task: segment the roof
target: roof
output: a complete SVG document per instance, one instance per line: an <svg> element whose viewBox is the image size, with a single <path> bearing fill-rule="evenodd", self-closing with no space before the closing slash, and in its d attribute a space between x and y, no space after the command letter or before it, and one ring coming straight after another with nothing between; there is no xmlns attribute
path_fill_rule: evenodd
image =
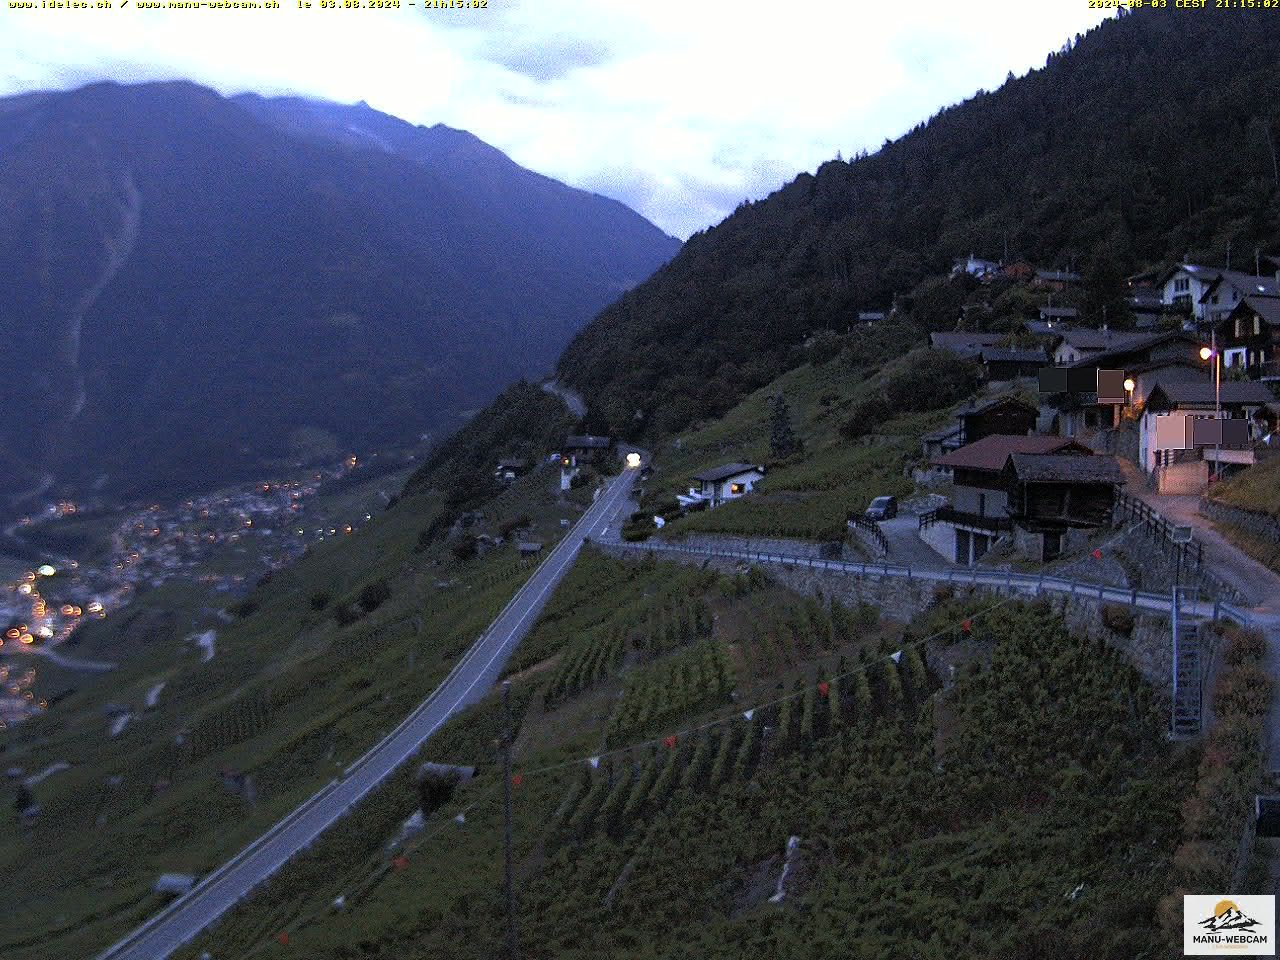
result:
<svg viewBox="0 0 1280 960"><path fill-rule="evenodd" d="M1237 307L1232 312L1232 316L1244 306L1261 317L1264 322L1271 326L1280 326L1280 297L1245 296Z"/></svg>
<svg viewBox="0 0 1280 960"><path fill-rule="evenodd" d="M1239 289L1243 294L1275 297L1280 295L1280 284L1274 276L1257 276L1239 271L1219 270L1215 279L1206 289L1200 301L1207 303L1207 299L1218 286L1224 283Z"/></svg>
<svg viewBox="0 0 1280 960"><path fill-rule="evenodd" d="M1211 380L1188 380L1159 378L1148 399L1148 405L1158 392L1174 404L1199 405L1213 406L1219 397ZM1257 381L1229 381L1220 383L1220 398L1222 403L1260 405L1272 402L1277 398L1264 383Z"/></svg>
<svg viewBox="0 0 1280 960"><path fill-rule="evenodd" d="M956 350L966 348L977 348L987 346L994 346L1006 338L1007 334L992 332L964 331L966 332L938 332L930 333L930 343L933 348L938 349Z"/></svg>
<svg viewBox="0 0 1280 960"><path fill-rule="evenodd" d="M1012 404L1023 407L1030 411L1034 412L1035 408L1014 394L1005 394L980 401L976 401L958 409L955 414L957 418L988 411L997 407Z"/></svg>
<svg viewBox="0 0 1280 960"><path fill-rule="evenodd" d="M1069 271L1047 270L1036 270L1036 278L1043 281L1052 282L1079 282L1081 278L1079 274Z"/></svg>
<svg viewBox="0 0 1280 960"><path fill-rule="evenodd" d="M1124 478L1117 461L1110 456L1059 454L1031 454L1014 452L1009 457L1013 471L1018 480L1025 482L1059 482L1123 484Z"/></svg>
<svg viewBox="0 0 1280 960"><path fill-rule="evenodd" d="M883 320L885 317L885 311L859 311L858 318L861 321L866 321Z"/></svg>
<svg viewBox="0 0 1280 960"><path fill-rule="evenodd" d="M943 467L995 471L1001 470L1011 453L1045 454L1058 452L1064 449L1076 449L1087 453L1086 449L1070 438L1034 435L1030 436L993 434L951 452L933 461L935 465Z"/></svg>
<svg viewBox="0 0 1280 960"><path fill-rule="evenodd" d="M587 435L569 435L566 439L565 444L567 448L584 449L607 449L612 443L611 439L607 437Z"/></svg>
<svg viewBox="0 0 1280 960"><path fill-rule="evenodd" d="M1072 325L1061 320L1045 320L1035 319L1025 321L1024 326L1029 333L1040 335L1060 336L1062 332L1072 328Z"/></svg>
<svg viewBox="0 0 1280 960"><path fill-rule="evenodd" d="M1039 313L1041 317L1058 318L1074 318L1078 317L1079 313L1078 309L1073 307L1057 307L1049 305L1039 306Z"/></svg>
<svg viewBox="0 0 1280 960"><path fill-rule="evenodd" d="M1152 340L1158 335L1147 332L1136 332L1114 331L1107 329L1077 328L1067 328L1059 331L1064 343L1079 350L1089 350L1098 351L1122 348L1131 349L1146 340Z"/></svg>
<svg viewBox="0 0 1280 960"><path fill-rule="evenodd" d="M1122 334L1126 339L1099 353L1093 353L1068 365L1072 367L1095 367L1108 362L1130 357L1163 343L1179 340L1185 341L1195 348L1189 355L1188 360L1193 359L1201 341L1191 334L1181 330L1129 333ZM1135 365L1131 362L1123 365L1126 370Z"/></svg>
<svg viewBox="0 0 1280 960"><path fill-rule="evenodd" d="M1163 287L1171 277L1180 272L1186 272L1203 280L1223 272L1220 268L1187 263L1181 263L1168 268L1157 276L1156 285Z"/></svg>
<svg viewBox="0 0 1280 960"><path fill-rule="evenodd" d="M759 466L743 463L731 463L707 470L701 473L693 475L693 479L705 482L716 482L749 472L763 472Z"/></svg>
<svg viewBox="0 0 1280 960"><path fill-rule="evenodd" d="M981 351L982 361L992 362L1046 363L1047 358L1043 351L1036 349L997 347L984 347Z"/></svg>
<svg viewBox="0 0 1280 960"><path fill-rule="evenodd" d="M928 442L939 442L959 435L960 431L960 426L956 423L939 430L924 434L921 441Z"/></svg>

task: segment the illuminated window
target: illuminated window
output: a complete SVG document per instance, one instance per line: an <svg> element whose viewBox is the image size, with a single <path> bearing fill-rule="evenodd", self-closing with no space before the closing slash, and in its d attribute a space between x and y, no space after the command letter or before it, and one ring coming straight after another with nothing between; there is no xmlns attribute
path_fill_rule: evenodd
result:
<svg viewBox="0 0 1280 960"><path fill-rule="evenodd" d="M730 494L738 495L744 492L744 485L740 483L732 483L730 486Z"/></svg>

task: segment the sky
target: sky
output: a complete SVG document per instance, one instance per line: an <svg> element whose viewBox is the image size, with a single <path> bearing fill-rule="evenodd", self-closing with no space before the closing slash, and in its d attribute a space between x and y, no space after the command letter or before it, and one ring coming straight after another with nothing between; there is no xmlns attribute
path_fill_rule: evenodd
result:
<svg viewBox="0 0 1280 960"><path fill-rule="evenodd" d="M757 199L826 160L877 148L942 108L1043 64L1048 53L1104 19L1082 0L921 0L907 4L885 0L641 2L637 0L489 0L483 9L437 9L401 2L400 10L323 8L298 9L299 0L281 0L278 10L146 10L114 0L114 9L0 9L0 95L39 89L64 89L103 79L125 82L188 78L227 93L297 94L369 105L419 124L443 123L470 131L535 171L620 200L682 239L725 218L743 200Z"/></svg>

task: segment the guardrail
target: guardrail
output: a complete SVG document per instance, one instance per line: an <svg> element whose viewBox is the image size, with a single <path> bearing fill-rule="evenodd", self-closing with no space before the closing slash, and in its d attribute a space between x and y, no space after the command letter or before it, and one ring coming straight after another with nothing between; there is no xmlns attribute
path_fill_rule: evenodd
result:
<svg viewBox="0 0 1280 960"><path fill-rule="evenodd" d="M1199 540L1179 541L1174 539L1173 532L1176 526L1142 500L1117 491L1113 516L1142 524L1150 536L1171 554L1177 562L1189 570L1192 561L1197 569L1203 567L1203 545Z"/></svg>
<svg viewBox="0 0 1280 960"><path fill-rule="evenodd" d="M916 568L909 565L882 564L825 559L758 551L701 549L649 541L644 543L617 543L610 546L626 550L722 557L863 576L899 577L934 582L1011 589L1017 588L1034 593L1049 592L1126 604L1134 608L1167 611L1172 607L1171 597L1165 594L1084 582L1060 577L975 568ZM1250 624L1249 614L1233 605L1222 601L1197 601L1184 601L1179 607L1185 614L1215 619L1226 619L1241 625Z"/></svg>

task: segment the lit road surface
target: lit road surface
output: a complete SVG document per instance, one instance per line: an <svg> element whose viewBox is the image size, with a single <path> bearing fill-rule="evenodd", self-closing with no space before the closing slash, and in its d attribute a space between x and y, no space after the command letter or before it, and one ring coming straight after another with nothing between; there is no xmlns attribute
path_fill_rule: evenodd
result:
<svg viewBox="0 0 1280 960"><path fill-rule="evenodd" d="M592 506L569 531L434 692L382 741L347 769L342 779L330 783L194 888L120 942L98 956L98 960L156 960L167 957L207 927L315 839L418 750L431 734L456 712L482 698L493 685L510 654L531 627L548 598L572 564L585 538L597 538L625 506L637 471L629 467L601 492Z"/></svg>

